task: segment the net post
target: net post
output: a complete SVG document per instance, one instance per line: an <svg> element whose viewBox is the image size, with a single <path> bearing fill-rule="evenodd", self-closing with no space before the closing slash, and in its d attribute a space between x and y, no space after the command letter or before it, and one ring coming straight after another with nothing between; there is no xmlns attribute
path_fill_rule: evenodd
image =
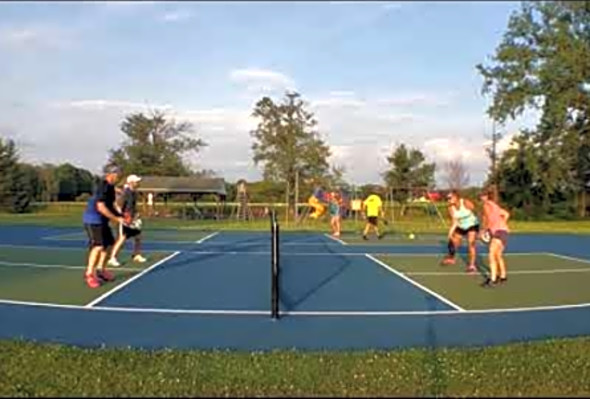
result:
<svg viewBox="0 0 590 399"><path fill-rule="evenodd" d="M275 210L271 211L271 285L271 317L275 320L279 318L279 286L278 288L279 280L279 226L277 222Z"/></svg>

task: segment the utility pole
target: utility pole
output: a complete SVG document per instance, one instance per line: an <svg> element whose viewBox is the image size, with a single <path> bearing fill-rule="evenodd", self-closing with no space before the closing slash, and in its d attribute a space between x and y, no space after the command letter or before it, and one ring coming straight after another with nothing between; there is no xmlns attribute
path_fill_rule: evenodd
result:
<svg viewBox="0 0 590 399"><path fill-rule="evenodd" d="M498 157L497 148L498 141L502 138L502 134L496 131L496 121L494 118L492 121L492 147L490 153L492 164L492 171L491 182L493 186L496 198L498 195L498 184L497 165L497 161Z"/></svg>
<svg viewBox="0 0 590 399"><path fill-rule="evenodd" d="M294 219L296 223L297 223L299 219L298 216L298 211L299 191L299 170L297 167L295 170L295 198Z"/></svg>
<svg viewBox="0 0 590 399"><path fill-rule="evenodd" d="M497 142L496 135L496 128L495 130L496 125L495 120L493 120L492 125L492 152L491 156L492 160L492 182L495 186L497 184L496 175L496 160L497 156L496 143Z"/></svg>

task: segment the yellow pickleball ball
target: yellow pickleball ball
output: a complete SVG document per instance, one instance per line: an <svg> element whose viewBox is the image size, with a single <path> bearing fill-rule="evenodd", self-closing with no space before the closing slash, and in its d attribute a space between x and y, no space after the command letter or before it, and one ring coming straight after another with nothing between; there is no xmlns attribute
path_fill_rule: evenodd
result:
<svg viewBox="0 0 590 399"><path fill-rule="evenodd" d="M408 237L409 237L410 241L411 240L415 239L415 235L412 233L410 233Z"/></svg>

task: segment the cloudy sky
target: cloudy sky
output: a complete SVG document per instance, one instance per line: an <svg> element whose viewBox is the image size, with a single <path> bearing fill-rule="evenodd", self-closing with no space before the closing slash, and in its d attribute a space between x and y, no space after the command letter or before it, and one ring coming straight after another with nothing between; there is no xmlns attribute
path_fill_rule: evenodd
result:
<svg viewBox="0 0 590 399"><path fill-rule="evenodd" d="M195 167L213 169L228 180L260 178L260 170L252 164L250 131L257 123L250 116L254 103L265 94L278 100L287 89L299 91L317 117L321 134L333 149L332 163L346 166L348 180L354 183L380 182L389 152L401 142L420 148L439 165L438 180L444 180L443 163L459 156L469 165L472 184L483 180L488 162L483 150L492 127L485 115L487 101L480 93L482 81L474 66L487 60L501 39L511 12L520 6L515 2L315 2L86 2L56 3L0 2L0 135L17 140L23 157L30 162L70 162L97 172L107 159L107 151L122 142L119 125L124 115L134 111L163 109L178 120L193 122L196 133L210 145L190 160ZM531 122L526 118L507 125L508 134Z"/></svg>

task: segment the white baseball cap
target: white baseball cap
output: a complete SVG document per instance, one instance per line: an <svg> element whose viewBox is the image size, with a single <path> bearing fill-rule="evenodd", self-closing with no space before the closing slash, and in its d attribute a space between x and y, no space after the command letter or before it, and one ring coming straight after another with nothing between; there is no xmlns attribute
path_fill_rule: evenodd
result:
<svg viewBox="0 0 590 399"><path fill-rule="evenodd" d="M128 176L126 181L127 181L128 185L130 183L137 183L141 181L141 178L138 176L133 174Z"/></svg>

